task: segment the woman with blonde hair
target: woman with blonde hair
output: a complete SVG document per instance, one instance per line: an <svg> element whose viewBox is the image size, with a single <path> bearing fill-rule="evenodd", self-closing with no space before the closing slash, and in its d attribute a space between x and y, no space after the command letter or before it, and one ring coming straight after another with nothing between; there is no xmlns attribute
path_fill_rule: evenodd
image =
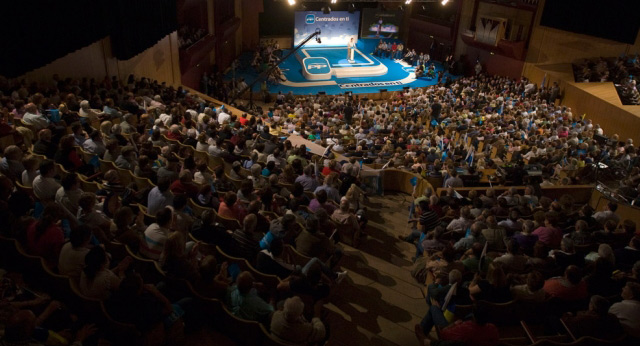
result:
<svg viewBox="0 0 640 346"><path fill-rule="evenodd" d="M181 232L171 232L165 243L164 248L160 256L160 263L164 272L169 276L174 278L185 279L194 282L199 281L198 267L195 255L197 252L197 246L193 246L193 242L186 243L185 235Z"/></svg>
<svg viewBox="0 0 640 346"><path fill-rule="evenodd" d="M111 134L111 130L113 126L113 123L110 121L103 121L100 125L100 131L104 137L109 138L109 137Z"/></svg>
<svg viewBox="0 0 640 346"><path fill-rule="evenodd" d="M279 182L281 183L288 184L292 184L295 182L296 176L295 176L293 167L289 164L284 167L282 174L279 175Z"/></svg>

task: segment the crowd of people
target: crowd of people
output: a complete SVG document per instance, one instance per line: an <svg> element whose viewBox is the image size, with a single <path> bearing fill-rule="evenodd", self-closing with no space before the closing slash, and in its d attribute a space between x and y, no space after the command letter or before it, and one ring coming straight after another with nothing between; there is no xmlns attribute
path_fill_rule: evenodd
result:
<svg viewBox="0 0 640 346"><path fill-rule="evenodd" d="M158 289L130 270L131 257L115 258L104 249L117 240L139 255L158 262L167 277L188 280L200 294L223 301L235 316L264 323L276 338L297 343L322 341L329 334L321 318L323 304L331 297L332 289L349 274L337 269L342 252L336 241L356 246L366 237L366 186L361 174L364 165L378 164L440 179L451 190L439 198L431 188L414 202L416 211L410 217L416 228L402 239L416 244L416 262L436 278L429 287L429 309L417 332L428 336L433 325L444 327L451 322L440 307L451 305L450 287L457 287L453 302L460 305L471 300L502 302L518 297L525 299L592 299L591 317L619 321L619 330L638 337L640 293L637 281L640 246L634 222L619 220L614 203L598 214L586 205L576 210L570 195L554 201L542 195L538 186L581 184L588 178L578 173L599 162L625 171L619 193L638 198L638 151L630 139L622 141L615 135L605 142L594 139L604 134L599 126L548 100L549 88L536 89L528 81L481 75L456 79L430 88L401 90L380 102L353 95L280 96L260 114L234 114L223 106L217 107L185 91L143 78L92 80L54 79L50 84L28 84L23 81L0 80L2 115L0 133L11 137L16 144L6 146L0 163L1 213L8 226L3 235L18 239L30 254L42 257L48 266L76 281L83 296L109 301L112 315L145 331L173 327L176 320L193 321L198 309L188 296L171 301ZM522 195L513 189L500 196L490 189L483 195L458 196L452 189L466 185L458 170L479 171L506 162L509 155L513 166L541 165L543 183L531 182ZM496 344L498 332L486 319L486 311L476 311L473 319L443 330L441 338L471 344ZM281 280L277 287L265 287L250 273L208 254L201 243L218 245L226 254L244 258L262 273L277 275ZM312 156L304 145L293 147L288 135L295 135L333 149L326 157ZM291 263L284 254L292 247L309 260L303 265ZM575 251L575 245L600 244L595 252L584 255ZM610 308L601 298L621 293L622 300ZM513 175L505 183L523 186L523 175ZM221 226L219 220L233 221L237 230ZM83 191L91 181L100 183L95 191ZM441 238L446 231L454 235L455 242ZM485 246L500 256L486 256ZM348 159L339 162L334 154L344 154ZM101 167L100 159L116 167Z"/></svg>
<svg viewBox="0 0 640 346"><path fill-rule="evenodd" d="M30 254L42 257L49 267L77 282L80 292L88 298L108 300L111 315L146 332L164 323L167 328L176 325L165 321L176 316L188 321L195 311L189 299L168 300L161 292L130 270L131 257L115 258L105 250L114 241L125 244L140 256L158 261L167 277L189 280L201 294L224 301L235 315L250 320L258 320L270 326L275 336L290 341L319 341L327 335L324 326L317 317L332 288L344 279L348 273L335 270L341 256L338 240L356 245L367 222L361 211L363 197L358 191L357 169L347 165L339 172L328 172L325 180L318 179L305 147L294 147L269 133L269 127L258 117L230 115L224 107L214 108L195 96L145 79L125 84L109 79L102 82L55 79L51 85L3 84L2 123L4 132L16 144L5 146L1 163L2 213L10 227L3 228L3 235L18 239ZM193 235L223 249L227 254L245 258L263 273L280 276L282 283L273 291L255 289L260 286L250 272L222 263L193 243ZM284 260L285 244L310 259L305 265L296 265ZM239 228L229 230L217 223L218 218L235 221ZM125 177L148 178L148 186L127 183ZM99 182L97 191L86 191L84 183ZM112 163L114 167L100 172L100 160ZM132 310L138 300L149 303L141 309ZM221 165L210 167L208 158L218 159ZM278 311L276 302L284 302L284 308ZM305 331L307 327L315 331L310 337ZM25 107L14 107L22 101Z"/></svg>
<svg viewBox="0 0 640 346"><path fill-rule="evenodd" d="M188 48L197 42L208 34L206 30L201 28L197 28L185 25L181 27L178 31L178 43L180 49L184 49Z"/></svg>
<svg viewBox="0 0 640 346"><path fill-rule="evenodd" d="M595 59L587 59L573 65L573 68L576 81L581 82L613 82L624 105L640 105L640 94L637 89L636 85L640 76L640 63L639 54L633 56L621 56L617 58L606 58L602 57Z"/></svg>

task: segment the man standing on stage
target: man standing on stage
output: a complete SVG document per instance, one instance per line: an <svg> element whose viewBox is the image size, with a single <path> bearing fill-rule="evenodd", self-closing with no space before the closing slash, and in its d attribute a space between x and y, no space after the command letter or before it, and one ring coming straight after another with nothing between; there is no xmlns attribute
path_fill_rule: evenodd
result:
<svg viewBox="0 0 640 346"><path fill-rule="evenodd" d="M347 59L349 62L353 62L354 60L355 47L355 43L353 37L352 37L349 42L348 45L348 52Z"/></svg>
<svg viewBox="0 0 640 346"><path fill-rule="evenodd" d="M400 42L397 46L397 56L394 57L394 59L402 59L403 55L404 45L401 43Z"/></svg>

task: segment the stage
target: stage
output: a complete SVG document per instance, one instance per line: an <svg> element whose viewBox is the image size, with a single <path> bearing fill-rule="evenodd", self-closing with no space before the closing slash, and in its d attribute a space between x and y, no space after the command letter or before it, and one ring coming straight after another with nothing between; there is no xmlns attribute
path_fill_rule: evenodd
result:
<svg viewBox="0 0 640 346"><path fill-rule="evenodd" d="M353 62L347 61L347 46L341 47L305 46L289 57L279 66L287 80L279 84L268 84L268 88L271 93L286 93L290 91L297 95L308 94L315 94L322 91L330 95L335 95L349 91L356 93L377 93L382 89L389 91L401 90L405 87L425 87L437 84L437 78L422 77L415 79L415 67L411 66L402 60L378 57L372 54L379 40L363 39L357 43ZM240 66L235 72L236 78L243 77L247 83L251 83L258 75L257 71L250 66L252 53L246 53L240 59ZM260 92L260 82L253 87L255 94ZM436 71L442 71L442 65L435 61ZM226 75L227 80L232 78L232 71ZM285 50L281 56L286 56L289 51ZM446 78L456 78L446 73Z"/></svg>

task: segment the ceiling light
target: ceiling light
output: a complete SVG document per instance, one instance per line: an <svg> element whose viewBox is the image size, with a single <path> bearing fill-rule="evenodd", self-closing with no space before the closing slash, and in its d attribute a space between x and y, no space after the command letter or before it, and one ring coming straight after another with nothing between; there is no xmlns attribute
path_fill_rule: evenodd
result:
<svg viewBox="0 0 640 346"><path fill-rule="evenodd" d="M294 0L288 0L289 5L293 6L294 5L296 4L296 1Z"/></svg>
<svg viewBox="0 0 640 346"><path fill-rule="evenodd" d="M448 0L442 0L441 3L443 6L445 5L450 1Z"/></svg>

